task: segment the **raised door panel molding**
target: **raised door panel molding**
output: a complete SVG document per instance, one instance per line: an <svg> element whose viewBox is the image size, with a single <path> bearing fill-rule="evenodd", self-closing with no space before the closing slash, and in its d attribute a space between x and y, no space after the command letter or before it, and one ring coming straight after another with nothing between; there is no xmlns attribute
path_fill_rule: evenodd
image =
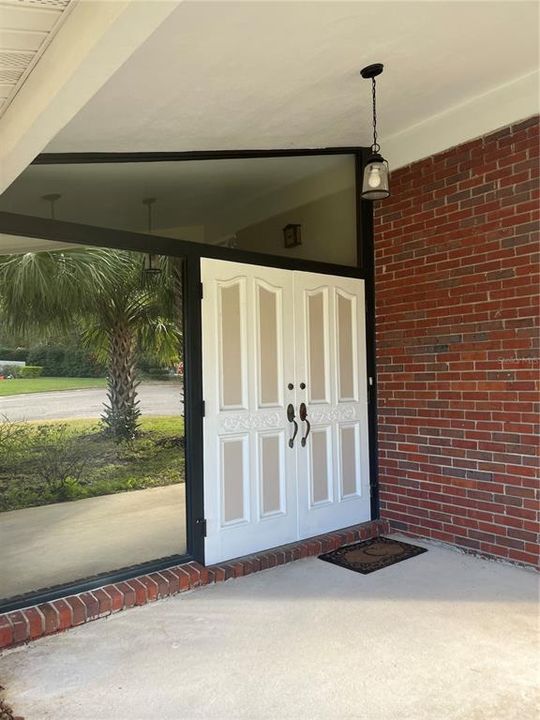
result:
<svg viewBox="0 0 540 720"><path fill-rule="evenodd" d="M313 406L308 409L308 419L315 424L328 424L336 422L346 422L360 419L362 412L362 408L356 405L342 405L337 407L323 407Z"/></svg>
<svg viewBox="0 0 540 720"><path fill-rule="evenodd" d="M283 426L283 413L274 411L266 413L260 411L256 413L238 413L222 416L219 423L219 430L232 433L237 432L253 430L259 431L261 430L279 428Z"/></svg>

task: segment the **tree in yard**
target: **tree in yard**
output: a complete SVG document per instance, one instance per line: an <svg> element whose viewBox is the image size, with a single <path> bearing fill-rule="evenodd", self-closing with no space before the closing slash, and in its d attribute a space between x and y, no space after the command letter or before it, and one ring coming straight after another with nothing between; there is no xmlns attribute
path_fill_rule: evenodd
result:
<svg viewBox="0 0 540 720"><path fill-rule="evenodd" d="M180 314L181 300L180 269L177 261L167 258L163 260L164 272L154 277L143 274L143 254L117 250L86 249L77 250L30 253L0 257L0 313L3 323L11 332L40 334L45 338L52 333L79 328L82 343L93 350L100 357L106 357L108 370L107 399L102 417L105 431L120 440L133 438L136 434L140 412L137 397L137 357L140 352L150 352L164 363L173 363L178 359L181 346Z"/></svg>

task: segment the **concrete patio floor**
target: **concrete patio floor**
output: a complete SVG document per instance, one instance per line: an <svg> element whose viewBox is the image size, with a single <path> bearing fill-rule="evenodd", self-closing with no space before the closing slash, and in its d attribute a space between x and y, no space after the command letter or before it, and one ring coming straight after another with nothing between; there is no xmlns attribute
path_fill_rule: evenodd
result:
<svg viewBox="0 0 540 720"><path fill-rule="evenodd" d="M181 483L167 486L127 492L0 513L0 597L4 598L157 559L186 552L185 484Z"/></svg>
<svg viewBox="0 0 540 720"><path fill-rule="evenodd" d="M136 720L151 717L167 720L199 718L227 720L246 719L479 720L537 720L538 699L537 610L538 576L533 572L475 558L429 544L429 552L365 577L312 558L128 611L6 653L0 660L0 683L6 687L6 698L26 720L95 720Z"/></svg>

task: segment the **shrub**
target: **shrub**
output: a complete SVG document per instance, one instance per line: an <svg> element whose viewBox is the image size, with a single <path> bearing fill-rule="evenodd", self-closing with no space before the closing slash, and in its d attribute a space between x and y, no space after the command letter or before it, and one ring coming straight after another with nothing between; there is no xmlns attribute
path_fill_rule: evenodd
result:
<svg viewBox="0 0 540 720"><path fill-rule="evenodd" d="M58 500L67 499L70 495L70 487L82 481L90 458L88 450L78 442L76 437L69 430L67 424L63 423L36 425L31 437L32 447L32 453L38 460L34 467L35 475L46 484L47 488Z"/></svg>
<svg viewBox="0 0 540 720"><path fill-rule="evenodd" d="M23 361L27 362L27 359L29 351L27 348L16 348L0 347L0 359L7 361Z"/></svg>
<svg viewBox="0 0 540 720"><path fill-rule="evenodd" d="M9 470L16 467L22 457L26 454L30 439L31 431L31 427L27 423L9 420L6 416L0 417L0 471L5 470Z"/></svg>
<svg viewBox="0 0 540 720"><path fill-rule="evenodd" d="M43 368L40 366L25 365L27 366L20 367L19 370L18 377L23 378L34 378L38 377L42 375Z"/></svg>
<svg viewBox="0 0 540 720"><path fill-rule="evenodd" d="M104 437L100 425L93 421L72 421L43 423L37 427L34 423L4 420L0 416L0 512L138 489L168 485L184 481L182 420L176 417L144 419L140 436L134 440L119 444Z"/></svg>
<svg viewBox="0 0 540 720"><path fill-rule="evenodd" d="M146 374L151 377L156 378L166 378L171 376L171 371L167 368L155 367L151 367L146 370Z"/></svg>
<svg viewBox="0 0 540 720"><path fill-rule="evenodd" d="M28 364L43 366L43 376L56 377L103 377L106 373L106 367L97 361L93 353L84 350L56 345L42 345L31 348L28 354Z"/></svg>
<svg viewBox="0 0 540 720"><path fill-rule="evenodd" d="M37 365L43 367L43 376L62 376L62 371L63 351L53 347L43 346L39 346L30 349L28 356L28 362L33 365Z"/></svg>

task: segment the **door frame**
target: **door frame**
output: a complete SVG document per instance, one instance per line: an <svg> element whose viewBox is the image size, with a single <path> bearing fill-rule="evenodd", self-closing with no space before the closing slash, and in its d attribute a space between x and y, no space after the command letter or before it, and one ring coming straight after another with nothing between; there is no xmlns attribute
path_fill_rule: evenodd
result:
<svg viewBox="0 0 540 720"><path fill-rule="evenodd" d="M31 164L77 164L182 161L323 155L353 155L355 160L357 265L351 266L265 254L213 245L206 245L173 238L5 212L0 212L0 232L17 236L25 236L61 242L114 249L148 252L150 237L153 253L183 258L183 324L190 331L184 335L184 374L187 554L138 565L130 568L28 595L0 605L0 612L54 599L70 593L79 593L108 583L127 579L143 572L151 572L191 559L204 563L203 430L202 339L201 314L201 282L200 259L204 257L256 265L365 279L367 372L370 379L368 389L368 410L371 516L372 521L379 518L375 331L375 309L373 211L372 202L359 199L363 170L371 149L359 147L338 147L338 148L237 151L114 153L45 153L38 156Z"/></svg>

